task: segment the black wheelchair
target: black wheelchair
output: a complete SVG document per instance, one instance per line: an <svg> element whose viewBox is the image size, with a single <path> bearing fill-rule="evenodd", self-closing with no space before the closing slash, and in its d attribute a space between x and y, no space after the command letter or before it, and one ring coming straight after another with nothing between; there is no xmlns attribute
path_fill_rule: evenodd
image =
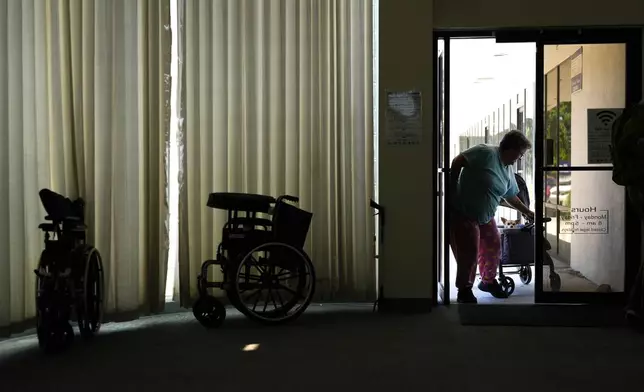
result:
<svg viewBox="0 0 644 392"><path fill-rule="evenodd" d="M212 288L223 289L231 305L250 319L266 324L279 324L296 319L308 308L315 290L315 273L313 264L303 248L310 228L313 214L286 202L299 203L298 197L284 195L276 199L270 196L239 193L211 193L206 206L216 209L227 210L227 220L222 231L222 240L218 247L216 259L204 261L197 279L199 296L193 306L193 315L206 328L215 328L222 324L226 316L224 303L208 292ZM209 266L220 265L223 281L209 281Z"/></svg>
<svg viewBox="0 0 644 392"><path fill-rule="evenodd" d="M89 338L99 331L103 314L103 295L104 283L103 266L100 254L94 247L86 243L86 227L84 223L84 202L80 198L74 201L47 189L43 189L38 193L47 215L44 219L50 222L40 224L39 228L45 233L45 248L41 255L36 273L36 310L37 332L40 348L47 352L54 352L66 348L73 342L74 334L71 322L76 321L82 337Z"/></svg>

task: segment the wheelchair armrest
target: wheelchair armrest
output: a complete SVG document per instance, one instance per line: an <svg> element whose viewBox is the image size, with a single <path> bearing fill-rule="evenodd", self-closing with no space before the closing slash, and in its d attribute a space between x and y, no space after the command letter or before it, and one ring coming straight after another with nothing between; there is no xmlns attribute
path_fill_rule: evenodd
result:
<svg viewBox="0 0 644 392"><path fill-rule="evenodd" d="M38 228L42 230L42 231L51 232L55 231L56 227L56 225L52 223L43 223L39 225Z"/></svg>
<svg viewBox="0 0 644 392"><path fill-rule="evenodd" d="M79 222L81 221L80 217L74 216L67 216L63 218L63 222L67 221L72 222ZM46 215L44 219L48 221L54 221L56 220L49 215Z"/></svg>

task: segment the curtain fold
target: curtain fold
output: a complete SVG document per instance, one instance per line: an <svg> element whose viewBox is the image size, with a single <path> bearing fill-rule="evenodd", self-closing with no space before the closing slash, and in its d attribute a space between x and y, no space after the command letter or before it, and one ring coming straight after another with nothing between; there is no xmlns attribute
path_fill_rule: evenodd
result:
<svg viewBox="0 0 644 392"><path fill-rule="evenodd" d="M368 199L373 195L373 145L372 0L179 0L179 71L181 88L179 141L181 162L179 172L179 286L176 291L183 306L190 306L197 294L196 280L202 262L215 256L226 214L205 207L210 192L247 192L273 195L290 194L299 196L301 207L314 213L312 227L305 249L312 258L317 274L317 299L322 300L366 300L375 297L374 227Z"/></svg>
<svg viewBox="0 0 644 392"><path fill-rule="evenodd" d="M89 240L102 254L106 275L106 314L135 316L142 312L156 312L163 309L168 244L166 167L170 106L170 0L0 0L0 223L0 311L0 332L19 329L34 316L34 269L43 246L42 235L38 228L45 215L38 197L38 190L46 186L71 198L85 198Z"/></svg>

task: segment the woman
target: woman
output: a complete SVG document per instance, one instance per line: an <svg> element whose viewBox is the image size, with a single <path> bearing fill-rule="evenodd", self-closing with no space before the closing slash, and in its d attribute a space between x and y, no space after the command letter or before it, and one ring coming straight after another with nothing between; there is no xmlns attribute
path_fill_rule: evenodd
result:
<svg viewBox="0 0 644 392"><path fill-rule="evenodd" d="M450 182L451 188L450 244L457 261L457 271L456 284L459 303L478 303L472 291L477 262L481 278L478 288L498 298L506 297L496 277L500 255L500 236L494 217L496 211L503 199L511 206L530 218L534 218L534 213L517 198L519 191L511 166L531 148L531 143L520 131L510 131L503 138L498 147L482 144L471 148L461 153L452 161Z"/></svg>

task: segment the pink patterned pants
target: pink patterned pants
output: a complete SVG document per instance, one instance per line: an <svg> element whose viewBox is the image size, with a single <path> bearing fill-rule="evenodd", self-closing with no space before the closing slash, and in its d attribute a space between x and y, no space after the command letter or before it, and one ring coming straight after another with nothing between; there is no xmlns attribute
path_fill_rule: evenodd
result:
<svg viewBox="0 0 644 392"><path fill-rule="evenodd" d="M493 283L497 275L501 249L500 242L500 235L494 219L483 225L457 214L452 213L450 228L450 245L455 256L457 264L456 288L460 289L472 287L475 279L477 263L483 283Z"/></svg>

